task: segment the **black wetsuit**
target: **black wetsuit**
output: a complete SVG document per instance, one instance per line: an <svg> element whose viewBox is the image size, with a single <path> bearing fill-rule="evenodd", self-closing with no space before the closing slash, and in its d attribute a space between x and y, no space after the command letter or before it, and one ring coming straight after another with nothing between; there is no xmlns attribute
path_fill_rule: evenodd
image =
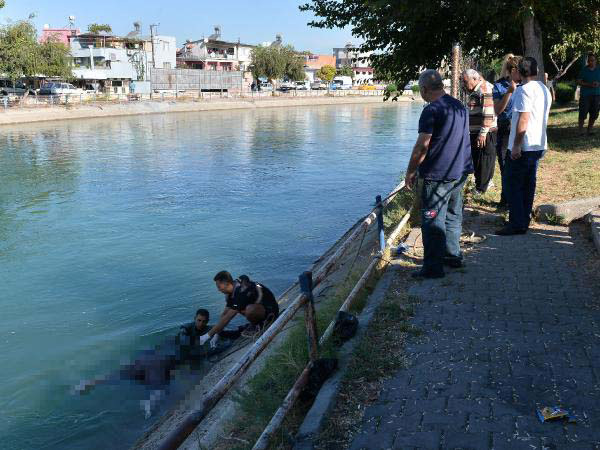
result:
<svg viewBox="0 0 600 450"><path fill-rule="evenodd" d="M266 311L266 319L273 319L278 317L279 313L279 307L274 295L267 287L259 283L254 282L243 276L234 282L234 289L233 293L226 296L226 306L240 312L244 311L248 305L257 303L262 304ZM262 298L260 298L258 285L262 291Z"/></svg>

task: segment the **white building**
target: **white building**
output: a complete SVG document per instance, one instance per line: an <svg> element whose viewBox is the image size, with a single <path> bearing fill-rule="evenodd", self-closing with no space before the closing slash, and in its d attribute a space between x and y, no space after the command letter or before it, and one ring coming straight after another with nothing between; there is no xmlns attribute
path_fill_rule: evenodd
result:
<svg viewBox="0 0 600 450"><path fill-rule="evenodd" d="M372 52L360 52L352 43L348 43L346 46L339 48L333 48L333 54L336 60L336 68L349 67L353 70L353 80L354 84L373 84L374 81L373 70L370 59Z"/></svg>

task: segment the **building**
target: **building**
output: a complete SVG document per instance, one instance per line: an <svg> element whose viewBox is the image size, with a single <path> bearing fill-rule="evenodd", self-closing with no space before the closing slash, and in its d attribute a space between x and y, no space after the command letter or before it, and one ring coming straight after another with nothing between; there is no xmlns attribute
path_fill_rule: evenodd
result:
<svg viewBox="0 0 600 450"><path fill-rule="evenodd" d="M236 42L221 40L221 29L217 26L210 37L194 41L187 41L177 53L177 65L182 68L208 70L225 71L240 71L244 72L248 70L251 62L251 51L255 46L241 43L239 40Z"/></svg>
<svg viewBox="0 0 600 450"><path fill-rule="evenodd" d="M326 65L336 67L336 60L335 56L331 55L321 55L309 54L305 56L305 64L304 66L307 79L311 82L315 80L315 76L316 72Z"/></svg>
<svg viewBox="0 0 600 450"><path fill-rule="evenodd" d="M48 25L44 25L41 36L40 37L39 42L44 43L50 40L54 40L58 42L62 43L68 47L70 37L80 35L80 29L66 28L52 28Z"/></svg>
<svg viewBox="0 0 600 450"><path fill-rule="evenodd" d="M69 37L69 43L73 60L73 74L78 83L84 87L102 90L107 93L126 94L130 92L131 81L149 80L151 68L162 68L167 69L174 68L176 64L176 42L174 37L168 36L142 36L140 23L135 23L135 30L124 37L115 36L104 33L97 34L85 33Z"/></svg>
<svg viewBox="0 0 600 450"><path fill-rule="evenodd" d="M347 43L345 47L333 49L333 54L335 58L337 68L350 67L353 72L353 80L354 84L374 84L373 68L371 66L370 57L373 52L362 52L351 43Z"/></svg>

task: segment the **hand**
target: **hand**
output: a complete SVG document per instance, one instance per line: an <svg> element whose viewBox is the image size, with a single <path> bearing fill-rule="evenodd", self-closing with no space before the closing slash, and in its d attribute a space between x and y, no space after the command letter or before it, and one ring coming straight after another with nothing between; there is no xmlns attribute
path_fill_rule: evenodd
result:
<svg viewBox="0 0 600 450"><path fill-rule="evenodd" d="M415 184L416 178L416 171L412 171L414 172L407 172L405 178L405 185L407 189L412 190Z"/></svg>
<svg viewBox="0 0 600 450"><path fill-rule="evenodd" d="M522 156L522 152L520 146L515 146L511 151L511 158L512 160L516 160L520 158Z"/></svg>
<svg viewBox="0 0 600 450"><path fill-rule="evenodd" d="M209 334L207 333L201 336L200 335L199 341L200 345L203 345L211 338Z"/></svg>
<svg viewBox="0 0 600 450"><path fill-rule="evenodd" d="M484 148L486 144L486 135L482 134L479 134L477 141L477 144L478 148Z"/></svg>
<svg viewBox="0 0 600 450"><path fill-rule="evenodd" d="M219 340L219 336L220 335L216 334L210 339L210 345L211 349L215 349Z"/></svg>

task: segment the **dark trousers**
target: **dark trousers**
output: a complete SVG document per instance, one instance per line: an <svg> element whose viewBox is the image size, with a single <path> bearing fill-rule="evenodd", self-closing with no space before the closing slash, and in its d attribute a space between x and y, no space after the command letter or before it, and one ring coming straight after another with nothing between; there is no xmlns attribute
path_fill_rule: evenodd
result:
<svg viewBox="0 0 600 450"><path fill-rule="evenodd" d="M509 207L509 223L512 228L518 230L524 230L529 227L536 186L536 178L538 163L543 153L542 151L529 151L527 152L522 152L522 156L516 160L512 160L509 151L506 157L505 173L506 185L506 190Z"/></svg>
<svg viewBox="0 0 600 450"><path fill-rule="evenodd" d="M486 142L484 148L479 148L477 143L478 139L478 134L470 134L471 146L471 151L474 167L475 185L477 190L481 192L485 192L494 174L496 155L496 151L497 131L489 131L486 136Z"/></svg>
<svg viewBox="0 0 600 450"><path fill-rule="evenodd" d="M443 273L443 256L461 256L459 239L462 231L463 187L468 175L464 175L461 179L452 181L438 181L424 180L421 196L421 225L424 254L423 270L432 273Z"/></svg>
<svg viewBox="0 0 600 450"><path fill-rule="evenodd" d="M508 147L508 143L510 132L511 122L504 122L503 123L499 123L497 135L496 152L498 162L501 173L501 184L502 182L500 204L503 205L507 204L504 173L505 171L505 161Z"/></svg>

